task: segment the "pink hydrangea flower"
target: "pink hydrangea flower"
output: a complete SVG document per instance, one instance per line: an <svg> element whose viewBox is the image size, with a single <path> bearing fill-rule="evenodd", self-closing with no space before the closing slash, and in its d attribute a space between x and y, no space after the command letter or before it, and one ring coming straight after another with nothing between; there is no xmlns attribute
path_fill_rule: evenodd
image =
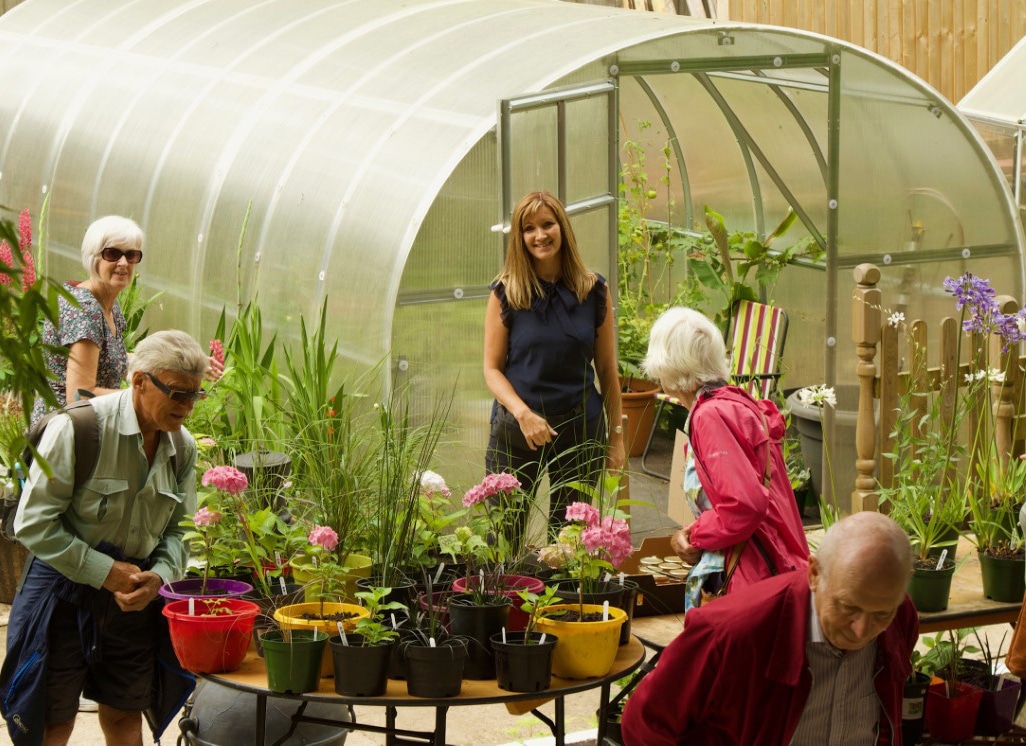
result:
<svg viewBox="0 0 1026 746"><path fill-rule="evenodd" d="M521 483L514 475L507 472L487 474L480 484L476 485L466 492L462 502L464 508L485 502L488 498L503 494L507 494L521 487Z"/></svg>
<svg viewBox="0 0 1026 746"><path fill-rule="evenodd" d="M223 344L220 339L213 339L210 343L210 348L211 356L222 366L224 366L225 360Z"/></svg>
<svg viewBox="0 0 1026 746"><path fill-rule="evenodd" d="M567 521L580 521L591 527L597 525L600 517L597 509L588 503L577 501L567 507L565 516Z"/></svg>
<svg viewBox="0 0 1026 746"><path fill-rule="evenodd" d="M223 517L222 513L218 511L213 511L206 507L202 507L196 511L193 517L193 522L196 527L207 527L217 525Z"/></svg>
<svg viewBox="0 0 1026 746"><path fill-rule="evenodd" d="M339 538L336 532L332 528L325 526L317 526L309 533L308 540L311 545L319 546L329 552L333 552L337 547L339 543Z"/></svg>
<svg viewBox="0 0 1026 746"><path fill-rule="evenodd" d="M203 487L212 485L217 489L231 495L238 495L248 487L248 480L245 474L230 466L219 466L208 469L203 475L201 481Z"/></svg>
<svg viewBox="0 0 1026 746"><path fill-rule="evenodd" d="M217 445L215 439L208 437L200 438L196 441L198 445L205 447L213 447Z"/></svg>
<svg viewBox="0 0 1026 746"><path fill-rule="evenodd" d="M581 535L581 540L588 552L594 555L605 554L615 569L624 561L634 551L631 543L629 526L625 520L611 517L602 518L601 524L586 528Z"/></svg>

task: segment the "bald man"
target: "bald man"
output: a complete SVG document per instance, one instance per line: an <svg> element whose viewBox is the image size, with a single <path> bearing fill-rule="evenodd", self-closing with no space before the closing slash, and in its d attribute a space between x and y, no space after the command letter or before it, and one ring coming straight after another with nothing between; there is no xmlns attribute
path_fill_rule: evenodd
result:
<svg viewBox="0 0 1026 746"><path fill-rule="evenodd" d="M900 744L903 683L910 673L910 655L918 637L918 616L905 591L913 567L909 538L889 517L864 511L838 521L825 534L806 574L788 573L759 582L738 594L732 594L688 613L684 631L667 647L654 671L644 678L629 699L621 723L626 746L730 745L747 746L799 746Z"/></svg>

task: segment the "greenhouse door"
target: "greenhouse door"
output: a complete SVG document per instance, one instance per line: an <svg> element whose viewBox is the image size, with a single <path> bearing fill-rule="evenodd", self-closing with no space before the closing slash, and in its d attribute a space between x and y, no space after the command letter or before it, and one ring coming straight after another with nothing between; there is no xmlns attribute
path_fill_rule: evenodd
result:
<svg viewBox="0 0 1026 746"><path fill-rule="evenodd" d="M616 123L617 87L611 80L501 100L498 132L501 182L501 222L495 229L507 233L513 207L524 194L533 190L545 190L557 195L566 206L585 262L590 268L612 279L616 268L617 192L617 134Z"/></svg>

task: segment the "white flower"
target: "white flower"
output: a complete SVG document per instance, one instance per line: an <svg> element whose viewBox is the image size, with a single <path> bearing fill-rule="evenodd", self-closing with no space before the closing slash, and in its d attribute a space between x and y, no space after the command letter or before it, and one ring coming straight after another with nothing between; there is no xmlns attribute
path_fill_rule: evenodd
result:
<svg viewBox="0 0 1026 746"><path fill-rule="evenodd" d="M836 407L837 402L834 388L824 385L805 387L799 390L797 394L799 402L806 406L814 406L821 407L824 403L828 404L832 407Z"/></svg>
<svg viewBox="0 0 1026 746"><path fill-rule="evenodd" d="M430 470L426 470L421 474L420 481L421 491L428 496L438 493L449 497L451 492L442 476Z"/></svg>
<svg viewBox="0 0 1026 746"><path fill-rule="evenodd" d="M995 368L992 368L987 371L987 380L992 383L1003 383L1005 379L1005 373Z"/></svg>
<svg viewBox="0 0 1026 746"><path fill-rule="evenodd" d="M888 320L888 324L893 327L896 328L905 321L905 317L904 313L900 312L894 312L889 316Z"/></svg>

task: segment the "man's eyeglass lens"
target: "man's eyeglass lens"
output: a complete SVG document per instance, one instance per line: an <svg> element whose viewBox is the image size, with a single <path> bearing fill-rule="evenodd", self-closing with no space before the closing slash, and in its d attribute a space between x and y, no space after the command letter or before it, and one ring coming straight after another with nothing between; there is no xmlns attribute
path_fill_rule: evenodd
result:
<svg viewBox="0 0 1026 746"><path fill-rule="evenodd" d="M144 253L140 250L123 250L111 247L107 247L102 250L101 257L105 260L112 263L117 263L123 257L131 264L135 264L141 261Z"/></svg>
<svg viewBox="0 0 1026 746"><path fill-rule="evenodd" d="M153 384L166 395L174 401L190 402L206 398L207 393L203 388L196 391L181 391L172 389L162 382L151 373L146 372L146 374Z"/></svg>

